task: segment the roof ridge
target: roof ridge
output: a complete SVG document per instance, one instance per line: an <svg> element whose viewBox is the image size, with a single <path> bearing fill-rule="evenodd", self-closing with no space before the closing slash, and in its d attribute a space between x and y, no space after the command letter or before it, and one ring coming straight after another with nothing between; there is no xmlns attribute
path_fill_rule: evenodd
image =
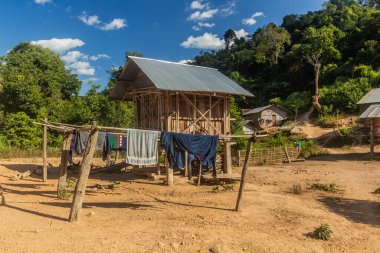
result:
<svg viewBox="0 0 380 253"><path fill-rule="evenodd" d="M214 68L201 66L197 65L192 65L183 63L167 61L163 60L160 60L149 58L134 56L128 56L128 58L135 59L140 59L153 61L165 63L172 64L181 65L189 67L194 67L208 69L217 70L219 69Z"/></svg>

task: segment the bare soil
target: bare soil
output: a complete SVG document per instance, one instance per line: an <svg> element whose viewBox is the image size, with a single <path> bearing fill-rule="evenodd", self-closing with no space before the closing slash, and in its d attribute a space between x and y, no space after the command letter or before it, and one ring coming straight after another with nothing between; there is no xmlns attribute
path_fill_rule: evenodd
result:
<svg viewBox="0 0 380 253"><path fill-rule="evenodd" d="M10 178L20 172L32 170L42 163L40 159L22 159L0 160L0 182L4 191L5 205L0 205L0 252L208 252L212 248L221 252L380 252L380 196L372 193L376 188L380 187L380 156L369 156L367 147L348 150L336 150L329 155L325 155L302 162L283 165L254 167L250 168L241 212L232 211L235 205L238 187L236 183L231 191L212 185L196 186L182 177L177 176L174 187L167 187L160 181L152 181L136 178L132 173L98 174L90 178L83 208L78 223L68 223L71 200L63 201L56 198L57 179L53 174L45 184L38 175L12 182ZM323 223L329 224L334 233L330 241L322 241L310 237L310 232ZM335 193L306 190L314 182L325 183L336 183L340 190ZM115 180L121 183L114 189L96 189L95 184L105 185L112 184ZM291 190L294 184L301 184L305 191L300 195L294 195ZM59 159L48 159L54 166L58 166ZM240 172L240 168L236 168L235 172Z"/></svg>

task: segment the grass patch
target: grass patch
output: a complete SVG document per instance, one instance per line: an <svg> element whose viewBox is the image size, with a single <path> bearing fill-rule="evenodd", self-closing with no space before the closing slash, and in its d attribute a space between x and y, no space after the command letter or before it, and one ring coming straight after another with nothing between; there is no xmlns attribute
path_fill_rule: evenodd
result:
<svg viewBox="0 0 380 253"><path fill-rule="evenodd" d="M299 184L294 184L291 189L291 192L294 194L298 195L302 194L303 190L302 186Z"/></svg>
<svg viewBox="0 0 380 253"><path fill-rule="evenodd" d="M327 241L328 240L330 239L333 233L328 224L321 224L319 227L315 228L315 229L312 234L314 238Z"/></svg>
<svg viewBox="0 0 380 253"><path fill-rule="evenodd" d="M328 151L313 141L309 140L302 140L304 141L299 141L301 144L301 153L300 155L305 158L314 157L316 156L328 154Z"/></svg>
<svg viewBox="0 0 380 253"><path fill-rule="evenodd" d="M380 194L380 188L378 188L372 193L376 194Z"/></svg>
<svg viewBox="0 0 380 253"><path fill-rule="evenodd" d="M42 157L42 149L40 148L25 148L11 147L7 147L3 149L2 149L0 153L0 159L21 158L29 158ZM61 153L61 149L60 148L48 147L47 150L47 156L50 157L59 157Z"/></svg>
<svg viewBox="0 0 380 253"><path fill-rule="evenodd" d="M338 190L338 188L336 184L335 183L327 184L319 183L315 183L310 186L311 191L312 190L317 190L331 192L337 192Z"/></svg>

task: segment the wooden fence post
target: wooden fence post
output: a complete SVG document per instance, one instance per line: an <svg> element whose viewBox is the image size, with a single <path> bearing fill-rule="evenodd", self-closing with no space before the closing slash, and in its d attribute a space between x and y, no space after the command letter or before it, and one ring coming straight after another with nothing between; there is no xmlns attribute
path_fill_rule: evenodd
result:
<svg viewBox="0 0 380 253"><path fill-rule="evenodd" d="M236 204L235 211L239 211L243 195L245 183L245 179L249 165L249 159L251 151L251 148L253 140L251 137L248 142L246 153L245 160L242 172L241 178L239 191L238 198Z"/></svg>
<svg viewBox="0 0 380 253"><path fill-rule="evenodd" d="M44 125L43 130L43 174L43 181L46 182L47 180L47 147L47 127L48 126ZM47 118L45 118L45 121L47 121Z"/></svg>
<svg viewBox="0 0 380 253"><path fill-rule="evenodd" d="M97 139L98 137L99 131L96 126L96 122L93 122L91 130L89 137L83 157L81 167L79 173L79 178L76 185L69 220L70 222L74 222L78 220L80 211L82 207L83 201L85 195L86 187L91 167L91 162L95 151Z"/></svg>
<svg viewBox="0 0 380 253"><path fill-rule="evenodd" d="M66 194L66 184L67 172L68 158L70 150L71 141L72 137L72 133L70 132L66 132L65 134L64 132L64 137L61 154L61 161L59 171L59 177L57 193L57 197L60 199L64 199Z"/></svg>

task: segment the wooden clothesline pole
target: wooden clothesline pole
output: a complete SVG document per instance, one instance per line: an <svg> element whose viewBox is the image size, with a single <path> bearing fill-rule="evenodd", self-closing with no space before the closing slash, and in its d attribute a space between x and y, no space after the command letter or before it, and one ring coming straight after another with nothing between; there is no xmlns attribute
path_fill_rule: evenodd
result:
<svg viewBox="0 0 380 253"><path fill-rule="evenodd" d="M91 162L95 151L97 139L98 138L99 130L96 126L96 122L94 121L91 128L92 128L89 137L83 157L81 167L79 173L79 178L76 185L75 190L74 196L70 213L69 220L70 222L74 222L78 220L80 212L82 207L83 201L85 195L86 187L91 167Z"/></svg>
<svg viewBox="0 0 380 253"><path fill-rule="evenodd" d="M249 159L253 142L255 142L255 138L253 137L248 140L248 141L245 159L241 177L239 192L236 204L235 211L239 211L242 200L244 189L245 184L245 180L247 172L249 165Z"/></svg>
<svg viewBox="0 0 380 253"><path fill-rule="evenodd" d="M46 182L47 180L47 147L47 126L44 126L43 129L43 174L43 181ZM44 119L47 121L47 118Z"/></svg>

